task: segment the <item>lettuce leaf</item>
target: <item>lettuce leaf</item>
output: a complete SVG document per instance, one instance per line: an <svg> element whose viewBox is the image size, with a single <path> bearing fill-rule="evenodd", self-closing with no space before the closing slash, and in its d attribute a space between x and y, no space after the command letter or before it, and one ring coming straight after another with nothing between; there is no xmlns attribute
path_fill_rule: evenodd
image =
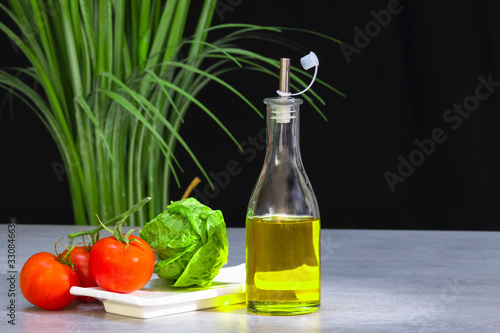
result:
<svg viewBox="0 0 500 333"><path fill-rule="evenodd" d="M146 224L140 232L140 237L149 243L157 254L158 260L155 266L155 272L161 278L172 281L174 287L185 287L194 285L209 286L222 267L226 264L228 255L228 244L226 227L222 213L218 210L214 211L193 198L187 198L170 204L165 211Z"/></svg>

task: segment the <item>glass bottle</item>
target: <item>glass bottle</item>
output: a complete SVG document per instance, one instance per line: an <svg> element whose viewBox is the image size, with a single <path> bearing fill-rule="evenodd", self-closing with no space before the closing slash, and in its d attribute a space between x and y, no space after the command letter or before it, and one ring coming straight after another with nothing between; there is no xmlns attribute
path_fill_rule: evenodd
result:
<svg viewBox="0 0 500 333"><path fill-rule="evenodd" d="M299 112L302 99L287 97L265 98L267 121L267 148L263 167L250 199L246 219L246 228L247 308L249 312L264 315L294 315L315 312L320 307L320 216L317 201L301 160L299 141ZM288 82L285 86L280 83L280 90L287 92Z"/></svg>

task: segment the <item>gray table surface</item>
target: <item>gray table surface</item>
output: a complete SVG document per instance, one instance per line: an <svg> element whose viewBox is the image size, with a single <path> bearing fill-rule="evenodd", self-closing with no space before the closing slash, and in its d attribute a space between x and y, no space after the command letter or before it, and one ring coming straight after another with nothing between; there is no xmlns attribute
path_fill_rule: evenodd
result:
<svg viewBox="0 0 500 333"><path fill-rule="evenodd" d="M310 315L286 317L268 317L248 314L243 304L148 319L138 319L106 313L100 304L74 304L60 311L46 311L33 306L25 300L19 289L18 278L23 264L34 252L53 252L53 244L57 239L82 227L75 226L15 225L16 277L15 297L9 297L8 265L7 224L1 227L1 308L0 325L2 333L7 330L51 332L78 331L123 332L143 330L150 332L394 332L500 332L500 232L393 231L378 230L322 230L321 242L322 270L322 304L320 310ZM236 265L244 262L245 246L244 229L230 228L228 232L230 254L228 265ZM15 327L8 323L7 307L12 299L16 300Z"/></svg>

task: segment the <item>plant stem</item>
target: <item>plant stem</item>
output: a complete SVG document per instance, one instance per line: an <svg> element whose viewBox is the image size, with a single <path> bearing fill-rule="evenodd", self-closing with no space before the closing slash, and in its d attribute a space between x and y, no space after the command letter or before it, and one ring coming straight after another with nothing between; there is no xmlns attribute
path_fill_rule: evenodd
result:
<svg viewBox="0 0 500 333"><path fill-rule="evenodd" d="M125 221L130 215L136 212L145 204L151 200L151 197L147 197L137 203L125 212L98 226L94 229L88 231L84 231L73 233L67 235L70 240L69 243L68 248L72 247L73 240L78 237L88 235L94 236L100 231L104 229L104 226L114 225L119 222Z"/></svg>

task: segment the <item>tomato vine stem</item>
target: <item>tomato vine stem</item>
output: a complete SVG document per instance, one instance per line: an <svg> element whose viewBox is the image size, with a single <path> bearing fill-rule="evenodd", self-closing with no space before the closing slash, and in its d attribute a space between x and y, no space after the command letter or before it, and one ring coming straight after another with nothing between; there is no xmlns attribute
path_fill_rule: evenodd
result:
<svg viewBox="0 0 500 333"><path fill-rule="evenodd" d="M100 231L106 227L111 225L115 225L119 222L123 222L131 215L136 212L144 205L151 200L151 197L147 197L137 203L125 212L103 223L91 230L72 233L70 233L66 236L69 238L69 243L68 248L72 248L73 241L75 238L86 235L90 235L94 243L98 237Z"/></svg>

